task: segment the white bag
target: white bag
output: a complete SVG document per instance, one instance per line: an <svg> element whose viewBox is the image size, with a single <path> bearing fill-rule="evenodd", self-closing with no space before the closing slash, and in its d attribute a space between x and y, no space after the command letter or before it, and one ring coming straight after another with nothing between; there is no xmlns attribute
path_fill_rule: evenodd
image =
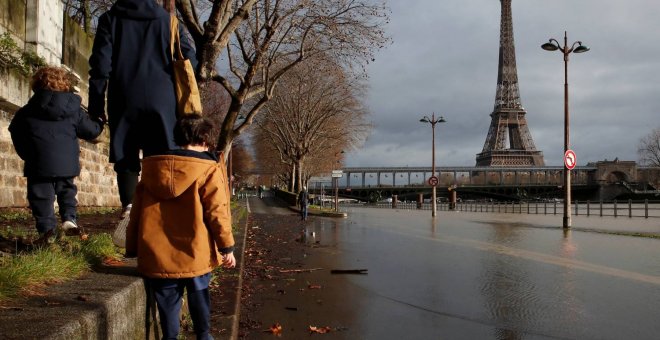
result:
<svg viewBox="0 0 660 340"><path fill-rule="evenodd" d="M121 248L125 248L126 244L126 231L128 224L130 220L130 216L126 216L119 222L115 230L112 235L113 243L117 246Z"/></svg>

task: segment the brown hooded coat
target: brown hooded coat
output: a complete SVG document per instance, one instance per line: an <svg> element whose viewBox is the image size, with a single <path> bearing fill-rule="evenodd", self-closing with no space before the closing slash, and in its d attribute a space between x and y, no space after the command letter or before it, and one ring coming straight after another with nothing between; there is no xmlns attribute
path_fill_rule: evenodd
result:
<svg viewBox="0 0 660 340"><path fill-rule="evenodd" d="M215 161L175 155L150 156L143 160L142 178L136 189L126 236L126 255L137 255L139 272L148 277L155 278L190 278L208 273L221 262L218 249L232 247L234 243L231 224L230 201L228 182L224 162Z"/></svg>

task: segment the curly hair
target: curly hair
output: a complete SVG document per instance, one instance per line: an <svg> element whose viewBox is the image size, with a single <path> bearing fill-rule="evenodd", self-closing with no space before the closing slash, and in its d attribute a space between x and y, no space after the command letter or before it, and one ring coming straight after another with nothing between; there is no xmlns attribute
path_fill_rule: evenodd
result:
<svg viewBox="0 0 660 340"><path fill-rule="evenodd" d="M72 90L73 83L72 82L71 76L67 70L60 67L49 66L38 69L32 77L31 84L32 91L35 91L43 89L53 91L63 92Z"/></svg>

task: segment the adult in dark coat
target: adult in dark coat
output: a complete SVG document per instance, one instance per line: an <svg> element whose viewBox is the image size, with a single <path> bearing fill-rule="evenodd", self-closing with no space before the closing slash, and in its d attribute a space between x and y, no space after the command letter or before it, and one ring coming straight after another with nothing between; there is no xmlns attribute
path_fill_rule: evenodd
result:
<svg viewBox="0 0 660 340"><path fill-rule="evenodd" d="M172 69L172 57L170 45L170 14L153 0L118 0L109 11L100 16L90 61L89 100L89 114L106 121L105 102L107 89L107 119L110 129L110 162L115 163L120 199L126 213L130 206L140 170L139 149L147 156L165 153L169 150L177 149L173 139L173 130L176 120L176 103ZM179 25L182 51L185 57L191 60L193 67L197 66L194 49L183 30L183 25Z"/></svg>
<svg viewBox="0 0 660 340"><path fill-rule="evenodd" d="M298 203L300 207L301 220L305 220L307 219L308 211L309 195L307 191L307 188L304 186L302 190L299 192L298 199Z"/></svg>

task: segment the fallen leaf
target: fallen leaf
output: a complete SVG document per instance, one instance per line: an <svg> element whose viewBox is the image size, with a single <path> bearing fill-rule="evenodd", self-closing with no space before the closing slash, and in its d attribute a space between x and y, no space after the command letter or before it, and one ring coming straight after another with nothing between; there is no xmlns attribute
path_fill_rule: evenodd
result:
<svg viewBox="0 0 660 340"><path fill-rule="evenodd" d="M278 323L274 323L269 329L265 330L264 331L264 332L273 334L274 335L281 336L282 334L282 326Z"/></svg>
<svg viewBox="0 0 660 340"><path fill-rule="evenodd" d="M320 289L323 287L320 285L314 285L310 284L308 287L308 289Z"/></svg>
<svg viewBox="0 0 660 340"><path fill-rule="evenodd" d="M323 334L328 333L332 331L332 328L328 326L322 327L311 326L310 324L309 329L310 333L314 333Z"/></svg>
<svg viewBox="0 0 660 340"><path fill-rule="evenodd" d="M84 241L88 240L89 236L88 234L81 234L80 236L80 240Z"/></svg>
<svg viewBox="0 0 660 340"><path fill-rule="evenodd" d="M111 257L107 257L102 260L103 264L107 266L122 266L126 264L122 261Z"/></svg>

